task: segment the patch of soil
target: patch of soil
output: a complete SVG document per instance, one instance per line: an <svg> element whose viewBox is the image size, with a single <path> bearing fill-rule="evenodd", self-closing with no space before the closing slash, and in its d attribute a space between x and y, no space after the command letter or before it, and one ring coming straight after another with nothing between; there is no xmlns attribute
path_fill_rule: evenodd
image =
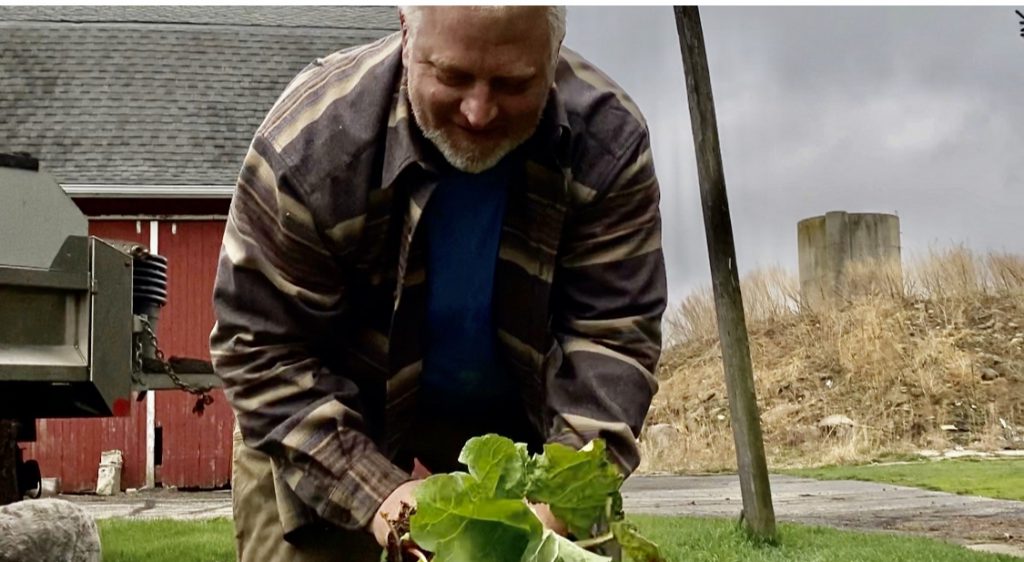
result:
<svg viewBox="0 0 1024 562"><path fill-rule="evenodd" d="M946 518L933 518L921 513L921 517L910 520L894 521L884 527L885 529L927 536L940 539L953 540L970 544L981 543L1001 543L1010 544L1024 548L1024 516L1001 516L975 515L959 516L954 519Z"/></svg>

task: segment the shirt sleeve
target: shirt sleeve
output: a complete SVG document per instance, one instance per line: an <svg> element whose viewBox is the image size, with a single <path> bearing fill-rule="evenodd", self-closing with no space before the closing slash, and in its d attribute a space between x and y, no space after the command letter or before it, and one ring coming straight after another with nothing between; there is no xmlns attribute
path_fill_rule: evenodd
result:
<svg viewBox="0 0 1024 562"><path fill-rule="evenodd" d="M661 350L661 319L666 306L667 286L661 241L660 194L646 129L630 141L595 198L568 216L551 300L554 307L553 330L563 353L561 368L548 383L548 405L555 414L548 440L579 448L598 436L606 441L612 458L627 475L639 465L638 437L658 384L654 374Z"/></svg>
<svg viewBox="0 0 1024 562"><path fill-rule="evenodd" d="M211 335L211 355L216 372L224 381L226 394L236 414L246 444L274 458L284 480L300 500L326 520L345 529L365 529L384 499L410 476L387 460L366 434L360 409L358 387L344 374L326 367L340 362L331 360L339 346L330 340L348 303L341 268L327 249L300 188L289 175L285 163L270 143L257 135L246 156L233 197L222 244L214 293L215 325Z"/></svg>

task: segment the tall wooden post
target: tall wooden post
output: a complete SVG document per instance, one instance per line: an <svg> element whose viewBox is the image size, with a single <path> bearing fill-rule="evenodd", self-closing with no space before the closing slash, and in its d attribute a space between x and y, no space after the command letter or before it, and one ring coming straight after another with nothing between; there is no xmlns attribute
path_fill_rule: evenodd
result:
<svg viewBox="0 0 1024 562"><path fill-rule="evenodd" d="M749 531L761 540L775 541L776 527L754 386L748 339L741 296L735 250L721 157L716 118L699 10L696 6L675 6L675 15L686 79L687 94L694 141L707 242L732 425L736 449L743 504L743 515Z"/></svg>

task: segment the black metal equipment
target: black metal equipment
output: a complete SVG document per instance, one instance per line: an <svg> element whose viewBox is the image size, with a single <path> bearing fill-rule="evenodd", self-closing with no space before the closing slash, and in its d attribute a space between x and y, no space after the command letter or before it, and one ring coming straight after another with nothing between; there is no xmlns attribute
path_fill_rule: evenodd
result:
<svg viewBox="0 0 1024 562"><path fill-rule="evenodd" d="M124 416L130 414L132 392L160 389L184 389L198 396L196 411L213 402L207 391L221 384L206 361L185 360L189 373L172 367L176 360L165 361L157 343L156 330L160 312L168 299L168 261L139 244L89 237L87 219L55 180L39 168L39 161L25 154L0 154L0 373L0 418L19 421L21 429L34 428L34 419ZM24 461L18 448L14 462L19 491L23 494L40 489L39 466L35 461ZM34 431L23 432L16 440L34 440ZM0 463L10 463L12 459L0 457Z"/></svg>

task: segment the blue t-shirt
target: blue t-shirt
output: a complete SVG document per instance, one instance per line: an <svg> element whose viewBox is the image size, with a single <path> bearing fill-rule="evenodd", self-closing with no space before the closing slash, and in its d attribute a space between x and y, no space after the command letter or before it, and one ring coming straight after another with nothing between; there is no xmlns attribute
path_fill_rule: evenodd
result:
<svg viewBox="0 0 1024 562"><path fill-rule="evenodd" d="M490 170L477 174L454 171L442 179L431 196L424 212L423 225L427 238L427 307L426 346L421 384L421 403L431 408L452 408L463 414L483 413L491 407L508 404L510 396L516 395L512 382L496 356L496 334L492 311L495 269L509 186L509 163L507 159Z"/></svg>

